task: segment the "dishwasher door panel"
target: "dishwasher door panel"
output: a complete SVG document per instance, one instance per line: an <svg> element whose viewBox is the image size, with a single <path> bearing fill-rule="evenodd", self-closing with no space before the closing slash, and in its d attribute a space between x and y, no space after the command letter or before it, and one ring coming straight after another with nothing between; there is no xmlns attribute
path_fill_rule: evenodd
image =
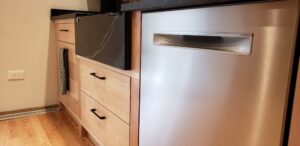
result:
<svg viewBox="0 0 300 146"><path fill-rule="evenodd" d="M289 86L290 75L296 32L296 12L297 1L288 0L275 2L205 8L143 13L142 18L142 48L140 126L140 146L280 146L282 142L284 119ZM234 48L239 51L232 51Z"/></svg>

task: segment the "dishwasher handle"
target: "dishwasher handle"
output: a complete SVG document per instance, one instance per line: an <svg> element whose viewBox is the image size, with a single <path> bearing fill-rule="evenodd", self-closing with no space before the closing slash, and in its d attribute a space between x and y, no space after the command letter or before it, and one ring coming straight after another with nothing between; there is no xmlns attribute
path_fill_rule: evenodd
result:
<svg viewBox="0 0 300 146"><path fill-rule="evenodd" d="M177 47L181 47L199 49L209 50L220 51L229 53L233 53L239 55L251 55L253 34L249 34L221 33L200 33L196 34L182 33L177 34L167 33L156 33L155 35L154 33L153 41L155 45L168 46Z"/></svg>

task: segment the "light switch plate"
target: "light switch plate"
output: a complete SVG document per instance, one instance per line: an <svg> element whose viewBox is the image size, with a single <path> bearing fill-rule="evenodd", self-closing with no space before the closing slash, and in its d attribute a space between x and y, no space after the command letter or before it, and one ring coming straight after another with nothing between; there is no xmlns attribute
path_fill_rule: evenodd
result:
<svg viewBox="0 0 300 146"><path fill-rule="evenodd" d="M24 80L24 70L9 70L8 73L8 80Z"/></svg>

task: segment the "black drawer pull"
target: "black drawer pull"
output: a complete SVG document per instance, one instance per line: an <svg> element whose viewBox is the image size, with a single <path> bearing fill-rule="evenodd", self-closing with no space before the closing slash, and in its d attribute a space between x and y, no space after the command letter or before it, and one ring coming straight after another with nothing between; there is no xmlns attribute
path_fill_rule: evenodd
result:
<svg viewBox="0 0 300 146"><path fill-rule="evenodd" d="M66 29L62 29L58 31L67 32L70 30Z"/></svg>
<svg viewBox="0 0 300 146"><path fill-rule="evenodd" d="M101 116L96 113L96 109L91 109L90 111L96 116L100 119L103 120L107 118L105 116Z"/></svg>
<svg viewBox="0 0 300 146"><path fill-rule="evenodd" d="M97 73L91 73L89 74L101 80L105 80L107 78L105 77L100 77L95 74Z"/></svg>

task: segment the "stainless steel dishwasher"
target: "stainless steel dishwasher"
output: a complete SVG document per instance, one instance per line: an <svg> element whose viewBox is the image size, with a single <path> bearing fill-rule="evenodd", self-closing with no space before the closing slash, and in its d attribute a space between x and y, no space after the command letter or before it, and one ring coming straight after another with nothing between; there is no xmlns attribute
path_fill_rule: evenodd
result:
<svg viewBox="0 0 300 146"><path fill-rule="evenodd" d="M297 0L286 0L282 1L237 5L188 9L157 12L147 12L142 14L142 48L140 126L140 146L278 146L282 145L282 141L286 110L286 104L288 96L298 18L298 8L299 4Z"/></svg>

